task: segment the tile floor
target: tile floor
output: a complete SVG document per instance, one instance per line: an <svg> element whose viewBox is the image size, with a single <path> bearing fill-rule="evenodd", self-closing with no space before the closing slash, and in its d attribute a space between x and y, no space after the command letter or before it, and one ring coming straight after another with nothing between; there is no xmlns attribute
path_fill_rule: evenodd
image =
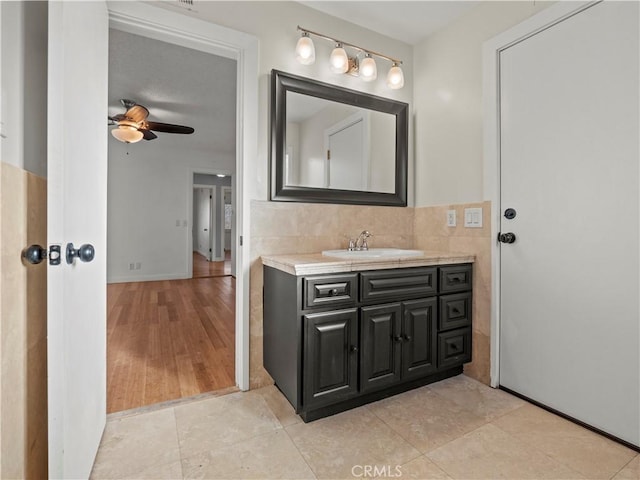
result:
<svg viewBox="0 0 640 480"><path fill-rule="evenodd" d="M640 456L635 452L501 391L492 389L462 375L305 425L275 387L200 399L136 414L109 417L91 479L277 479L315 479L394 478L417 479L595 479L640 480Z"/></svg>

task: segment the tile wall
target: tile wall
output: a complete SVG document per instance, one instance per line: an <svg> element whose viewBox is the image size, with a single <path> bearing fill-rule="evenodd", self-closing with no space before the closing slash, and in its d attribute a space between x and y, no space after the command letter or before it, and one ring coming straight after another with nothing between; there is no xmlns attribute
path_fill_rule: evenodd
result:
<svg viewBox="0 0 640 480"><path fill-rule="evenodd" d="M490 383L490 329L491 281L491 202L450 205L414 208L414 248L424 250L432 250L475 254L476 258L473 271L473 343L472 348L473 356L472 363L465 365L465 373L470 376L486 384ZM464 228L464 208L483 207L483 228ZM457 227L447 227L447 210L456 210Z"/></svg>
<svg viewBox="0 0 640 480"><path fill-rule="evenodd" d="M0 289L0 478L47 478L47 418L46 278L47 264L24 266L20 256L23 247L32 244L46 245L46 226L47 218L46 205L47 185L46 180L7 163L0 163L0 245L2 278Z"/></svg>
<svg viewBox="0 0 640 480"><path fill-rule="evenodd" d="M250 385L252 389L272 384L272 380L263 367L262 356L262 326L263 316L262 293L263 284L262 255L296 253L315 253L327 249L346 248L349 236L355 236L365 228L374 234L369 246L408 248L469 253L476 255L473 307L474 311L473 362L465 367L467 375L489 384L490 274L491 270L490 251L490 202L476 204L412 208L308 204L253 201L251 205L251 223L250 336ZM464 207L483 207L483 228L446 227L446 211L454 207L461 226Z"/></svg>

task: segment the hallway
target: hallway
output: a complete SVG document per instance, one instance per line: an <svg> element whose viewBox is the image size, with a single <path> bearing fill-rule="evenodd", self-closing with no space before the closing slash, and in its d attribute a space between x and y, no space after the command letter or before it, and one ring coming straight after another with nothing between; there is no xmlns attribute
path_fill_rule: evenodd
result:
<svg viewBox="0 0 640 480"><path fill-rule="evenodd" d="M230 251L225 251L225 261L216 261L210 262L202 255L194 251L193 254L193 278L198 278L222 276L226 276L231 275L231 255Z"/></svg>
<svg viewBox="0 0 640 480"><path fill-rule="evenodd" d="M235 386L235 278L227 276L185 280L108 284L107 289L107 412L112 413Z"/></svg>

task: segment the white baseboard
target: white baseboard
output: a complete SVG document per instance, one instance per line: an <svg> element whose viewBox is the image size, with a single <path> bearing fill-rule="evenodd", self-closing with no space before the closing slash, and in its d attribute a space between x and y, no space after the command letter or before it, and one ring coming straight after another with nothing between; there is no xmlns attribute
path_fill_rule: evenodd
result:
<svg viewBox="0 0 640 480"><path fill-rule="evenodd" d="M107 277L107 284L116 283L141 282L152 281L175 280L183 279L187 279L192 278L186 274L188 273L183 273L179 274L162 274L146 275L140 274L123 276L111 277Z"/></svg>

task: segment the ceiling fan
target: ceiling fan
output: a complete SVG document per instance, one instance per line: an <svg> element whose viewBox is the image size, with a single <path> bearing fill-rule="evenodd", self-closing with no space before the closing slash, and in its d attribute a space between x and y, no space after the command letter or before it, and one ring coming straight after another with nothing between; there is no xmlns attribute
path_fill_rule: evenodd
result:
<svg viewBox="0 0 640 480"><path fill-rule="evenodd" d="M149 111L146 107L128 99L120 99L121 104L127 109L125 113L107 117L110 119L110 125L118 125L111 132L114 137L120 141L126 143L134 143L143 139L150 140L157 138L154 132L172 133L179 134L193 134L195 130L191 127L179 125L148 121Z"/></svg>

